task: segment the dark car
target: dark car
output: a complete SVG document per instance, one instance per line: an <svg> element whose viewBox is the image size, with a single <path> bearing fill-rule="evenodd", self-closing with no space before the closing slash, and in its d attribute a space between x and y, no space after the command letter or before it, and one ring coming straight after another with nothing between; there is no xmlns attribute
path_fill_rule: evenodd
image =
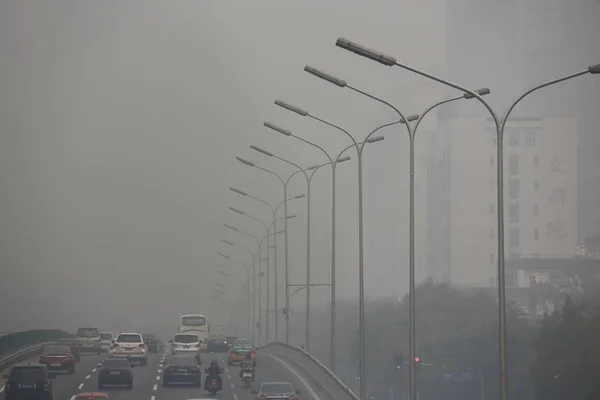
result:
<svg viewBox="0 0 600 400"><path fill-rule="evenodd" d="M39 363L45 365L51 371L66 371L70 374L75 374L75 364L76 362L75 358L71 352L70 347L59 345L52 345L50 346L46 346L39 358Z"/></svg>
<svg viewBox="0 0 600 400"><path fill-rule="evenodd" d="M213 337L206 340L206 346L207 352L218 353L225 353L229 352L232 343L225 337Z"/></svg>
<svg viewBox="0 0 600 400"><path fill-rule="evenodd" d="M201 371L196 358L192 356L183 355L181 356L174 356L170 357L168 365L164 369L162 383L165 387L172 383L191 383L197 386L201 386L202 384Z"/></svg>
<svg viewBox="0 0 600 400"><path fill-rule="evenodd" d="M9 373L3 377L5 381L5 400L14 400L24 398L35 400L53 400L53 385L51 380L56 376L49 372L45 365L39 364L19 364L12 367Z"/></svg>
<svg viewBox="0 0 600 400"><path fill-rule="evenodd" d="M294 390L293 386L289 383L285 382L267 382L262 384L258 390L253 390L252 393L256 395L256 400L261 400L269 398L273 399L277 398L283 400L296 400L298 399L297 395L300 394L300 390Z"/></svg>
<svg viewBox="0 0 600 400"><path fill-rule="evenodd" d="M124 358L109 358L104 360L101 364L98 364L98 380L97 384L99 390L103 389L104 385L125 385L129 389L133 388L134 375L133 373L132 366L128 360Z"/></svg>
<svg viewBox="0 0 600 400"><path fill-rule="evenodd" d="M142 334L143 340L147 347L149 352L152 353L158 353L160 345L159 341L154 334Z"/></svg>
<svg viewBox="0 0 600 400"><path fill-rule="evenodd" d="M77 339L73 338L64 338L56 340L56 345L64 346L68 346L70 349L75 359L75 361L79 362L81 357L81 345Z"/></svg>

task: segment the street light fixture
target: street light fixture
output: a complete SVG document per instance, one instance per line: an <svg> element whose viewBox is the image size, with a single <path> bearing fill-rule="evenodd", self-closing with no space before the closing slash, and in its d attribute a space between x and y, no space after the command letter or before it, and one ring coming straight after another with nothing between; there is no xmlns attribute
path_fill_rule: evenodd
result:
<svg viewBox="0 0 600 400"><path fill-rule="evenodd" d="M344 49L387 66L397 66L404 69L465 93L465 98L476 98L488 111L492 117L496 128L497 144L497 206L498 210L497 217L498 231L497 236L498 244L498 297L499 327L500 374L501 388L501 400L507 400L508 396L507 342L506 323L505 257L504 232L503 144L504 130L507 121L515 106L530 94L540 89L587 74L600 74L600 64L590 66L584 70L539 84L525 91L512 102L501 117L494 110L482 97L485 93L480 93L434 75L399 62L395 58L354 43L344 38L338 38L335 45ZM411 362L411 381L410 400L414 400L416 396L414 378L414 363ZM413 342L411 348L411 360L415 358ZM414 337L414 321L411 321L411 333Z"/></svg>
<svg viewBox="0 0 600 400"><path fill-rule="evenodd" d="M400 123L406 126L409 138L409 160L410 170L409 174L410 188L409 257L409 290L411 325L409 338L412 359L414 355L414 343L415 303L414 299L415 291L415 225L414 221L415 215L414 210L415 198L414 179L415 137L416 131L410 122L417 121L416 127L423 116L411 115L406 117L392 104L382 99L349 84L343 80L309 66L305 66L305 71L340 87L344 87L387 106L396 112L399 118L395 121L378 127L369 133L362 144L358 145L349 132L338 126L318 118L314 118L326 124L336 128L347 134L355 144L359 160L358 164L359 208L359 337L359 348L361 363L360 369L361 383L361 397L365 398L366 392L365 371L365 348L364 295L364 253L363 230L362 171L362 156L364 146L376 131L382 128ZM411 362L411 392L414 393L414 366ZM480 89L483 94L489 93L489 89ZM450 100L455 100L466 96L461 96ZM445 102L436 103L435 107Z"/></svg>

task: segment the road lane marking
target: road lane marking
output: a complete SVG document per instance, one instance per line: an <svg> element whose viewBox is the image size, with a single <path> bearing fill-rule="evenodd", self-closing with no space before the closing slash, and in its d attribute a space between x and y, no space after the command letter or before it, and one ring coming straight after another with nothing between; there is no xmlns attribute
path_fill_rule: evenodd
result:
<svg viewBox="0 0 600 400"><path fill-rule="evenodd" d="M234 389L235 387L234 383L231 382L230 385L231 389Z"/></svg>
<svg viewBox="0 0 600 400"><path fill-rule="evenodd" d="M227 368L225 368L225 372L229 373L229 369Z"/></svg>
<svg viewBox="0 0 600 400"><path fill-rule="evenodd" d="M160 380L160 376L156 376L156 380Z"/></svg>
<svg viewBox="0 0 600 400"><path fill-rule="evenodd" d="M227 375L228 379L231 379L231 375L229 374Z"/></svg>
<svg viewBox="0 0 600 400"><path fill-rule="evenodd" d="M98 369L93 369L92 372L96 372L97 370Z"/></svg>
<svg viewBox="0 0 600 400"><path fill-rule="evenodd" d="M154 384L153 386L153 390L156 391L158 387L157 384Z"/></svg>
<svg viewBox="0 0 600 400"><path fill-rule="evenodd" d="M297 373L291 366L280 357L277 356L272 354L267 355L279 362L287 369L300 381L303 386L305 386L314 400L321 400L321 399L315 391L302 376Z"/></svg>
<svg viewBox="0 0 600 400"><path fill-rule="evenodd" d="M160 373L163 371L160 369L158 369L157 372Z"/></svg>
<svg viewBox="0 0 600 400"><path fill-rule="evenodd" d="M238 398L237 394L234 393L233 395L233 399L236 400L238 400Z"/></svg>
<svg viewBox="0 0 600 400"><path fill-rule="evenodd" d="M1 386L3 387L0 387L0 393L4 392L5 388L5 386Z"/></svg>
<svg viewBox="0 0 600 400"><path fill-rule="evenodd" d="M84 383L81 383L78 387L78 389L82 389L84 385Z"/></svg>
<svg viewBox="0 0 600 400"><path fill-rule="evenodd" d="M76 395L73 395L70 399L70 400L74 400L76 397Z"/></svg>
<svg viewBox="0 0 600 400"><path fill-rule="evenodd" d="M155 396L151 396L150 400L151 398L151 400L155 400L156 397Z"/></svg>
<svg viewBox="0 0 600 400"><path fill-rule="evenodd" d="M85 378L86 380L90 378L91 376L92 375L87 375Z"/></svg>

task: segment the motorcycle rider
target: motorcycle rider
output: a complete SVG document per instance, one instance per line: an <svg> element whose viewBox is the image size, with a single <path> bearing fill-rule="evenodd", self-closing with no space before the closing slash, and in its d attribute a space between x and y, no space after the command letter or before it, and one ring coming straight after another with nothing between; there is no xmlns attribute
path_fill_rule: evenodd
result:
<svg viewBox="0 0 600 400"><path fill-rule="evenodd" d="M252 359L252 357L251 353L247 353L244 360L242 361L239 375L242 382L243 382L243 373L246 372L251 372L253 381L254 379L254 375L256 363L256 361Z"/></svg>
<svg viewBox="0 0 600 400"><path fill-rule="evenodd" d="M204 386L205 390L208 390L208 383L213 377L217 379L219 388L220 390L222 387L222 381L220 375L223 371L218 365L217 361L216 360L212 360L209 367L205 369L206 375L205 382Z"/></svg>

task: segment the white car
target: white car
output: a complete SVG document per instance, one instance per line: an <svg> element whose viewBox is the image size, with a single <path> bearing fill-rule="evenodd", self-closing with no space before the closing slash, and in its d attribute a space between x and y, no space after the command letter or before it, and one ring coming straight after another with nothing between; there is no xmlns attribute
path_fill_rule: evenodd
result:
<svg viewBox="0 0 600 400"><path fill-rule="evenodd" d="M126 358L133 362L138 362L142 365L146 365L148 362L148 352L146 344L144 343L142 335L139 333L119 333L117 337L113 342L111 349L109 351L109 357Z"/></svg>
<svg viewBox="0 0 600 400"><path fill-rule="evenodd" d="M180 334L176 334L173 339L168 342L171 344L171 355L187 355L194 356L201 365L201 345L200 340L198 336L193 334L182 333Z"/></svg>
<svg viewBox="0 0 600 400"><path fill-rule="evenodd" d="M107 352L109 351L113 341L114 337L112 332L100 332L101 343L102 349L103 352Z"/></svg>

